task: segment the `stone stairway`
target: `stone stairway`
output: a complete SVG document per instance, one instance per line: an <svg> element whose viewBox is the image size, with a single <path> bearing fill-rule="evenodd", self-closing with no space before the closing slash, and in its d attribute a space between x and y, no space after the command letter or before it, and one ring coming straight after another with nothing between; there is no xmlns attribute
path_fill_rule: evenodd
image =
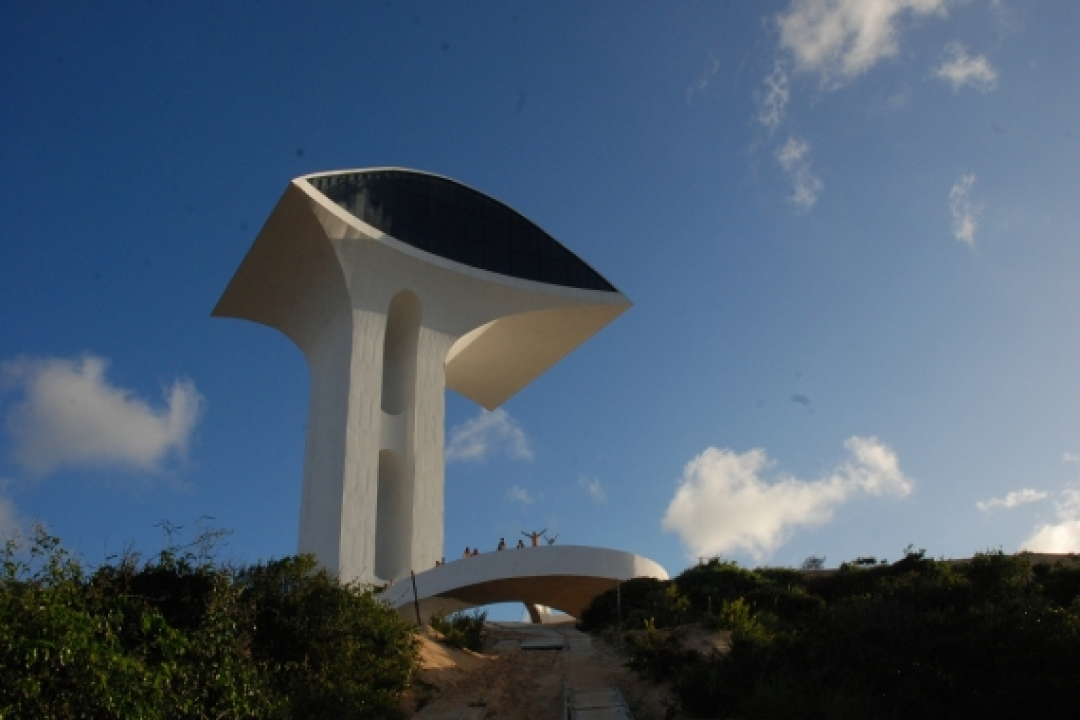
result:
<svg viewBox="0 0 1080 720"><path fill-rule="evenodd" d="M558 658L557 672L561 675L561 703L552 696L553 704L547 709L533 708L530 717L550 717L555 720L634 720L620 689L608 678L595 670L596 652L591 637L569 625L557 626L519 625L515 623L513 629L514 637L500 640L492 647L493 654L502 655L524 653L555 653ZM477 702L473 705L462 705L450 708L429 706L412 716L418 720L483 720L488 710ZM511 717L500 711L498 718ZM554 693L559 693L557 684L553 688Z"/></svg>
<svg viewBox="0 0 1080 720"><path fill-rule="evenodd" d="M587 674L580 672L582 666L587 665L590 657L595 654L591 637L573 628L566 628L563 632L564 637L563 696L563 720L633 720L633 717L618 687L611 682L588 681Z"/></svg>
<svg viewBox="0 0 1080 720"><path fill-rule="evenodd" d="M564 697L564 720L634 720L618 688L612 684L606 687L585 689L568 688Z"/></svg>
<svg viewBox="0 0 1080 720"><path fill-rule="evenodd" d="M486 708L479 706L466 706L461 708L441 709L427 708L419 713L415 714L414 718L426 720L482 720L485 716Z"/></svg>

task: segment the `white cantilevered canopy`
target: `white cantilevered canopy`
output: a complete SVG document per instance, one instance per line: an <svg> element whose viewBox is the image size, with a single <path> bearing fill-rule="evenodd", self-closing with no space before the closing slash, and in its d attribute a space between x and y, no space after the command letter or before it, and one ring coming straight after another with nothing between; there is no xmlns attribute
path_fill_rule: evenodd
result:
<svg viewBox="0 0 1080 720"><path fill-rule="evenodd" d="M373 242L438 267L495 286L481 292L486 295L541 293L549 297L549 307L499 316L464 332L451 348L446 359L446 386L490 410L499 406L629 308L630 301L584 263L527 220L495 200L446 178L394 168L304 176L292 182L212 312L214 316L252 320L279 329L304 348L298 337L310 329L297 327L298 309L325 294L346 291L339 257L335 257L336 242ZM510 220L499 224L508 242L521 235L512 221L531 226L535 245L558 246L564 266L577 267L577 273L565 272L550 283L542 272L506 274L465 263L466 252L457 260L418 248L425 243L403 241L358 217L318 190L312 180L329 180L390 173L420 182L451 185L473 205L503 210ZM368 212L368 219L392 230L399 210L386 201L379 216ZM501 241L497 235L478 233L488 247ZM437 235L441 228L432 221L425 230ZM585 278L578 286L568 284L576 278ZM404 226L404 231L414 236L417 230ZM364 274L364 268L349 268L354 273Z"/></svg>

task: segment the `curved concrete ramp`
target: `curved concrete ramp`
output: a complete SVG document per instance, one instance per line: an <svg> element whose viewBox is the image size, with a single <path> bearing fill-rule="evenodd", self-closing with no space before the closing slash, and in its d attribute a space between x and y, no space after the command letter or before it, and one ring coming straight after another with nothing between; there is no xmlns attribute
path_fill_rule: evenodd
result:
<svg viewBox="0 0 1080 720"><path fill-rule="evenodd" d="M449 612L498 602L517 602L554 608L577 618L596 596L623 581L638 577L668 578L666 571L658 564L646 558L622 551L584 546L542 546L493 551L467 559L463 558L416 574L416 596L419 600L421 617L425 620L434 612ZM381 597L406 617L413 618L415 613L412 580L406 576L381 593Z"/></svg>

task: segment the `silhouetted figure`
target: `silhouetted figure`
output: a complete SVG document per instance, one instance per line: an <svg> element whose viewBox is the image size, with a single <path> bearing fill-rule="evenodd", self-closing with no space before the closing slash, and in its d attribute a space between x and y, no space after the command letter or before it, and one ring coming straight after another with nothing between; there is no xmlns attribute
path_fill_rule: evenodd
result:
<svg viewBox="0 0 1080 720"><path fill-rule="evenodd" d="M479 551L478 548L474 548L472 552L472 556L474 557L479 555Z"/></svg>
<svg viewBox="0 0 1080 720"><path fill-rule="evenodd" d="M463 557L467 558L471 556L471 552L469 547L467 546L466 546Z"/></svg>
<svg viewBox="0 0 1080 720"><path fill-rule="evenodd" d="M550 546L554 545L559 535L554 535L556 536L545 538L549 546Z"/></svg>
<svg viewBox="0 0 1080 720"><path fill-rule="evenodd" d="M500 551L505 549L506 547L505 539L501 537L497 548Z"/></svg>
<svg viewBox="0 0 1080 720"><path fill-rule="evenodd" d="M520 549L525 547L523 541L519 539L516 547Z"/></svg>
<svg viewBox="0 0 1080 720"><path fill-rule="evenodd" d="M546 529L539 532L528 533L523 530L521 534L531 539L532 545L533 547L537 547L539 543L539 538L546 533Z"/></svg>

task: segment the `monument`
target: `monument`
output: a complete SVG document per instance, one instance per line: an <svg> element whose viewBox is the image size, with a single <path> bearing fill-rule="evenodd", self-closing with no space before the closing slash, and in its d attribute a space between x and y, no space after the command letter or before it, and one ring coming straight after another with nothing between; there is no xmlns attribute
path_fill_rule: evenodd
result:
<svg viewBox="0 0 1080 720"><path fill-rule="evenodd" d="M382 584L431 568L443 557L444 411L446 387L490 410L496 408L627 309L631 302L593 269L532 222L500 202L449 178L411 170L381 168L311 174L291 181L213 311L213 315L248 319L280 330L300 348L307 360L311 381L298 551L311 554L343 579Z"/></svg>

